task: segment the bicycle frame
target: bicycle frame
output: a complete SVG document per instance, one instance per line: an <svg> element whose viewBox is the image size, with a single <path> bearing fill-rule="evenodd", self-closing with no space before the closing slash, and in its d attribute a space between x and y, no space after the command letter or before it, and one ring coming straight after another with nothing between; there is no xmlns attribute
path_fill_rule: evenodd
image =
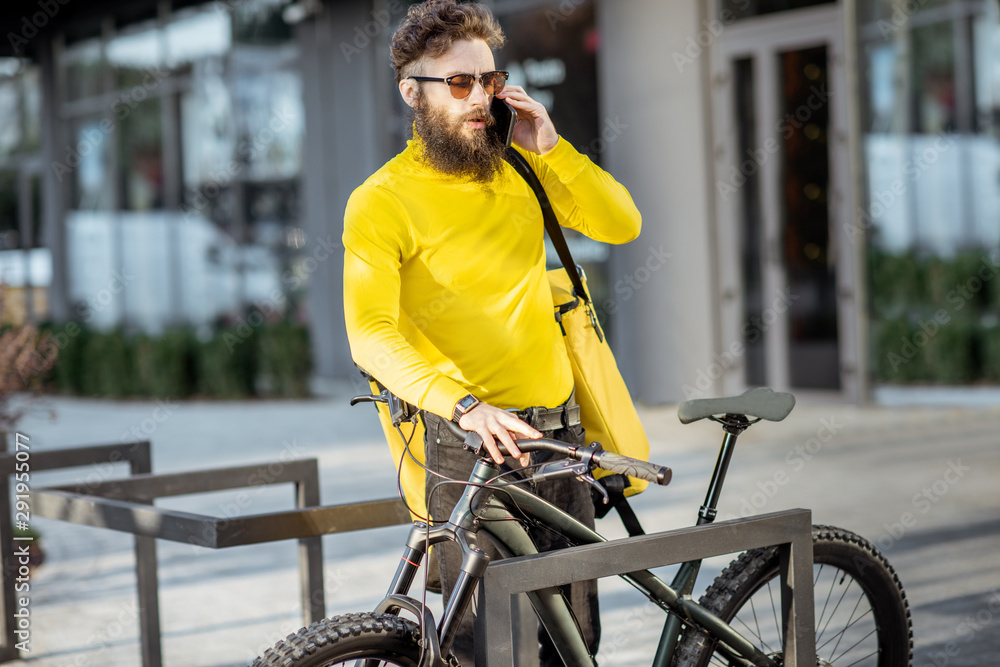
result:
<svg viewBox="0 0 1000 667"><path fill-rule="evenodd" d="M561 510L519 486L489 484L499 473L498 467L487 459L479 459L462 496L446 524L433 528L416 521L410 531L402 559L385 598L375 611L393 613L405 608L423 620L430 660L426 664L434 664L447 654L457 632L458 622L467 611L478 583L490 558L478 548L477 533L487 532L505 557L538 553L527 531L515 517L526 515L559 531L575 544L593 544L607 541L602 536ZM716 649L735 664L747 667L776 667L776 663L754 646L728 624L690 598L701 563L699 559L681 565L670 586L646 569L621 576L668 613L653 662L654 667L668 667L683 624L692 624L703 629L718 642ZM436 633L426 631L434 625L430 612L407 594L428 547L447 540L458 542L463 554L462 571ZM528 592L529 599L566 665L594 665L566 601L556 587ZM698 526L714 521L718 501L738 435L751 424L745 417L728 415L721 421L726 432L704 504L699 511Z"/></svg>

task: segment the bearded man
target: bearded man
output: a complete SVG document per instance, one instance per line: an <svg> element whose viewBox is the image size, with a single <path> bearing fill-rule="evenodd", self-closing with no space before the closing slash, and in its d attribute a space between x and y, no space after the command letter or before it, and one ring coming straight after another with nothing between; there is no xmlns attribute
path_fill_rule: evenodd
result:
<svg viewBox="0 0 1000 667"><path fill-rule="evenodd" d="M345 314L353 360L400 398L424 410L428 508L434 520L446 520L462 492L462 486L448 483L435 490L441 477L467 481L476 459L442 422L451 418L464 430L479 433L496 464L504 464L497 440L523 465L529 462L514 440L547 437L582 445L585 437L573 399L574 377L554 311L546 270L543 219L534 192L503 158L505 146L493 131L490 104L494 95L507 101L517 112L513 144L538 174L561 224L602 242L625 243L638 236L642 219L625 188L559 136L546 110L519 86L505 85L506 73L497 71L493 53L505 40L498 23L485 6L448 0L430 0L412 7L391 40L391 56L399 92L413 113L413 137L404 149L353 192L345 213ZM572 479L539 484L536 492L593 528L595 519L589 486ZM599 635L596 581L576 583L564 589L592 655L596 655ZM436 547L445 597L450 594L463 564L456 546ZM471 614L467 615L452 650L463 665L474 665ZM560 427L542 431L518 417L530 408L533 414L563 414ZM562 665L547 634L541 631L541 665ZM540 551L563 545L551 533L532 534ZM544 453L531 453L531 464L545 460ZM500 556L483 539L480 544L495 558Z"/></svg>

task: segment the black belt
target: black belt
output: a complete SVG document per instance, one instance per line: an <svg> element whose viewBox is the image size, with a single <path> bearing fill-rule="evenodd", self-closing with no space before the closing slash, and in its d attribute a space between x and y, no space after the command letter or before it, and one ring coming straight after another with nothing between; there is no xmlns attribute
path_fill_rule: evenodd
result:
<svg viewBox="0 0 1000 667"><path fill-rule="evenodd" d="M515 412L518 417L537 430L542 432L563 429L581 424L580 411L580 406L575 402L575 391L565 403L555 408L533 407Z"/></svg>

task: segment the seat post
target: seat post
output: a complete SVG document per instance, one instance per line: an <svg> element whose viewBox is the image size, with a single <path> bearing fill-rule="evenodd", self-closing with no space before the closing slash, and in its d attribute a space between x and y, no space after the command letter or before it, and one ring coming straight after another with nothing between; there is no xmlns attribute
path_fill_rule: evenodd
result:
<svg viewBox="0 0 1000 667"><path fill-rule="evenodd" d="M739 435L752 424L744 415L727 414L722 418L711 418L722 424L725 434L711 480L704 504L699 509L697 525L703 525L713 523L717 515L717 506L733 452Z"/></svg>

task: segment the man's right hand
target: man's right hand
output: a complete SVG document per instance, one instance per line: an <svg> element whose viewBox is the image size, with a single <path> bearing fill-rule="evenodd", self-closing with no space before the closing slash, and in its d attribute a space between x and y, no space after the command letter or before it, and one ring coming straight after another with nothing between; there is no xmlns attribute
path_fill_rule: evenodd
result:
<svg viewBox="0 0 1000 667"><path fill-rule="evenodd" d="M537 439L542 437L541 433L510 412L485 403L480 403L463 415L457 424L464 430L477 432L483 440L486 448L495 462L502 465L504 459L494 438L499 439L506 447L510 455L518 459L522 467L529 464L529 454L521 452L513 440L517 438Z"/></svg>

